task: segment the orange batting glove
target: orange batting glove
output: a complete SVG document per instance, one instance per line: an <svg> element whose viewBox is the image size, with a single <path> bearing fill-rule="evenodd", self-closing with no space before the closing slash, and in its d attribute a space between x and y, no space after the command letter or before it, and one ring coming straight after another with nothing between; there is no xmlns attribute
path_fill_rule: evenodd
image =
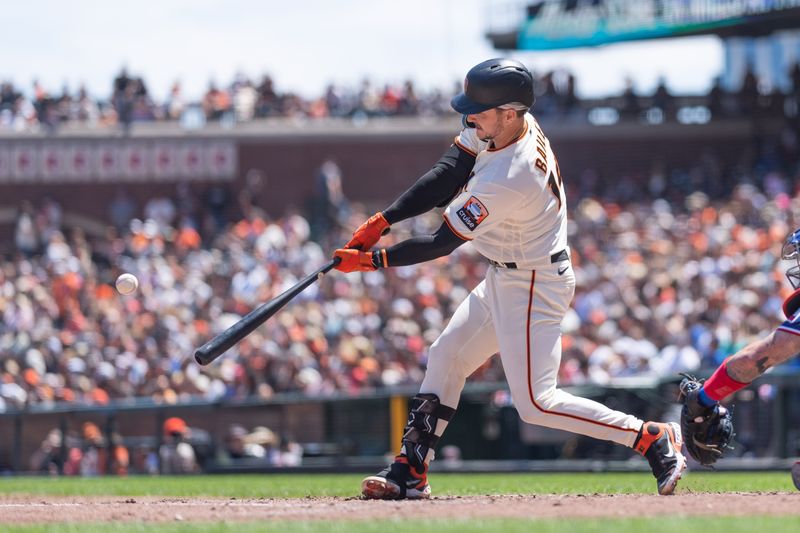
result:
<svg viewBox="0 0 800 533"><path fill-rule="evenodd" d="M335 267L336 270L347 273L357 271L373 271L377 268L373 265L372 258L372 253L353 249L337 249L334 253L334 258L340 258L341 260Z"/></svg>
<svg viewBox="0 0 800 533"><path fill-rule="evenodd" d="M369 250L380 240L381 236L388 233L390 225L380 211L371 217L354 232L352 237L344 247L347 248L361 250L365 252Z"/></svg>

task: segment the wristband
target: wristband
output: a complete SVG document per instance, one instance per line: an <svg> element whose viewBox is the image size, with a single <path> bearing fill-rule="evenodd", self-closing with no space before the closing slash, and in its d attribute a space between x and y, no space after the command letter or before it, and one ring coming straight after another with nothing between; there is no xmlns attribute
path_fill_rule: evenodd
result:
<svg viewBox="0 0 800 533"><path fill-rule="evenodd" d="M389 266L387 260L386 249L380 249L372 252L372 262L373 266L377 269L382 268L386 268Z"/></svg>

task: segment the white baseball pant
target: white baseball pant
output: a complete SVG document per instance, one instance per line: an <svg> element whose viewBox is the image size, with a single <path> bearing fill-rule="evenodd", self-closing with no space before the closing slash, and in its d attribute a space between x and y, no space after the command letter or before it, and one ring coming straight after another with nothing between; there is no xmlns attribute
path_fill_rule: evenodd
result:
<svg viewBox="0 0 800 533"><path fill-rule="evenodd" d="M561 322L574 295L575 275L568 261L561 261L533 271L490 266L486 277L459 306L442 334L430 347L427 368L419 393L436 393L444 406L457 407L466 379L490 357L499 351L513 400L520 416L525 422L582 434L632 447L642 423L638 418L609 408L597 402L572 395L558 388L556 383L561 357ZM440 420L434 433L441 435L448 422Z"/></svg>

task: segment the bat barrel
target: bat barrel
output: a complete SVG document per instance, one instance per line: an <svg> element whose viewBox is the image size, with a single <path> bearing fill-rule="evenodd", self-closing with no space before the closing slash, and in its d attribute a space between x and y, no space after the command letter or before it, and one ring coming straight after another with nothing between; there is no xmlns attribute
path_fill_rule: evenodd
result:
<svg viewBox="0 0 800 533"><path fill-rule="evenodd" d="M274 299L256 308L223 332L208 341L194 352L194 359L200 365L204 366L209 364L237 343L285 306L292 299L327 272L333 268L340 262L340 258L335 258L327 264L308 276Z"/></svg>
<svg viewBox="0 0 800 533"><path fill-rule="evenodd" d="M196 362L203 366L209 364L259 326L260 322L245 323L243 320L238 322L219 335L211 339L206 343L195 351L194 356Z"/></svg>

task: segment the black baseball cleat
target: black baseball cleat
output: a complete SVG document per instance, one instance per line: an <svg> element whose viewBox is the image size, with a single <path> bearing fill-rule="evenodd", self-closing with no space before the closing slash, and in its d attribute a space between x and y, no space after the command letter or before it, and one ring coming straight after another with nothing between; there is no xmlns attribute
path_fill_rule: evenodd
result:
<svg viewBox="0 0 800 533"><path fill-rule="evenodd" d="M430 497L431 489L427 481L427 465L423 474L418 474L408 463L404 456L398 456L395 461L376 475L365 478L361 485L362 494L365 499L426 499Z"/></svg>
<svg viewBox="0 0 800 533"><path fill-rule="evenodd" d="M658 493L662 495L669 495L673 493L681 476L683 471L686 467L686 460L681 451L683 445L681 429L677 423L666 423L646 422L643 426L635 444L633 448L647 458L657 483Z"/></svg>

